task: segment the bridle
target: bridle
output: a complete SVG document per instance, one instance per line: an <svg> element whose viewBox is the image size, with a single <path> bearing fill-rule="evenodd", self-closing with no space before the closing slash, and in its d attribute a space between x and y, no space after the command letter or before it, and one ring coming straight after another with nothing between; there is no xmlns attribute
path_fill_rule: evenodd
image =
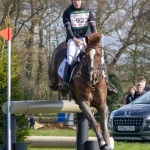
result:
<svg viewBox="0 0 150 150"><path fill-rule="evenodd" d="M92 67L88 67L88 73L89 73L96 70L100 71L101 69L101 65L100 62L98 68ZM100 51L102 51L102 47L100 46L86 46L86 48L94 48L92 49L100 48ZM102 52L99 57L103 56L102 55L101 56Z"/></svg>
<svg viewBox="0 0 150 150"><path fill-rule="evenodd" d="M97 68L93 67L89 67L88 69L86 61L86 57L85 54L82 60L82 66L81 64L80 68L72 79L73 81L76 77L80 77L84 83L88 85L91 89L93 92L94 93L95 88L102 83L103 79L104 79L102 74L103 74L101 62L100 62L98 67ZM98 80L102 75L102 80L100 82L98 81L94 84L90 81L89 76L89 75L91 71L95 71L96 69L97 73L96 76ZM87 46L84 48L95 48L93 49L99 48L102 52L102 47L100 46L94 46L90 45L92 46ZM100 58L102 55L99 55Z"/></svg>
<svg viewBox="0 0 150 150"><path fill-rule="evenodd" d="M102 81L101 79L101 82L98 82L98 80L100 77L101 75L102 77L102 68L101 61L98 66L99 67L87 67L86 60L86 55L83 62L83 65L81 69L82 71L82 73L84 77L82 78L85 83L94 91L96 86L100 84ZM91 72L94 72L92 71L96 71L96 77L92 82L89 77L89 76ZM91 46L86 46L86 48L90 48L95 49L100 48L98 49L102 50L102 47L100 46L95 46L89 45ZM101 55L102 53L98 56L100 57L103 55Z"/></svg>
<svg viewBox="0 0 150 150"><path fill-rule="evenodd" d="M102 49L102 47L100 46L95 46L89 45L91 46L86 46L86 48L98 48Z"/></svg>

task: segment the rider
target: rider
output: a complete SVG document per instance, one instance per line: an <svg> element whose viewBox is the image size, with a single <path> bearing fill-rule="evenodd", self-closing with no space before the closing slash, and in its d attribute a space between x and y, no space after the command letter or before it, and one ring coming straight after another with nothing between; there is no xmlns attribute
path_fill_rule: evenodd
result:
<svg viewBox="0 0 150 150"><path fill-rule="evenodd" d="M96 28L94 24L94 18L92 13L83 3L84 0L71 0L72 4L64 11L63 16L63 23L66 29L67 35L66 41L68 46L67 51L67 60L65 66L63 77L63 82L60 87L60 92L62 92L67 93L69 88L69 80L71 72L71 66L74 59L75 61L75 59L83 48L86 43L85 42L85 36L91 33L92 33L96 32ZM114 93L116 93L108 84L108 91L114 91ZM105 67L104 67L105 69L107 68ZM105 71L106 73L108 72L106 71Z"/></svg>

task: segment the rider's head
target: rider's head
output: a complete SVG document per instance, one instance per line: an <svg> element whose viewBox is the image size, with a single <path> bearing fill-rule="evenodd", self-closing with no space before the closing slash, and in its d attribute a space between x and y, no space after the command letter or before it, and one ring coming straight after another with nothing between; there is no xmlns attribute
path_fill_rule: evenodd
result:
<svg viewBox="0 0 150 150"><path fill-rule="evenodd" d="M79 9L81 6L84 0L71 0L71 1L75 8Z"/></svg>

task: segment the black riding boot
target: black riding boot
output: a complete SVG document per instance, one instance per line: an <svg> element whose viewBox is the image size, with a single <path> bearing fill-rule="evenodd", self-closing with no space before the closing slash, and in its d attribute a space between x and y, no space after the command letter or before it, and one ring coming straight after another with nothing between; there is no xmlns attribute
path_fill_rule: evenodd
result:
<svg viewBox="0 0 150 150"><path fill-rule="evenodd" d="M117 92L117 91L114 85L110 83L109 84L108 74L106 66L106 64L104 64L104 69L106 76L106 81L108 93L109 96L113 94L116 94Z"/></svg>
<svg viewBox="0 0 150 150"><path fill-rule="evenodd" d="M64 93L64 97L68 92L69 88L69 81L71 70L71 65L68 64L68 62L66 62L64 71L63 76L63 82L60 86L60 90L59 90L63 95Z"/></svg>

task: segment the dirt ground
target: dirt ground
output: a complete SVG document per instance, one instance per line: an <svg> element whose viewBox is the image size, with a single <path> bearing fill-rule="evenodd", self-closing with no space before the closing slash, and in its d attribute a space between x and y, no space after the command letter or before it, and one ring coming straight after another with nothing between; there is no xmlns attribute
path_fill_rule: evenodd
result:
<svg viewBox="0 0 150 150"><path fill-rule="evenodd" d="M47 124L37 123L36 121L34 128L37 129L41 129L45 130L52 129L77 129L73 126L67 126L63 124L65 123L45 123Z"/></svg>
<svg viewBox="0 0 150 150"><path fill-rule="evenodd" d="M40 124L42 123L35 122L34 129L39 129L45 126L45 124Z"/></svg>

